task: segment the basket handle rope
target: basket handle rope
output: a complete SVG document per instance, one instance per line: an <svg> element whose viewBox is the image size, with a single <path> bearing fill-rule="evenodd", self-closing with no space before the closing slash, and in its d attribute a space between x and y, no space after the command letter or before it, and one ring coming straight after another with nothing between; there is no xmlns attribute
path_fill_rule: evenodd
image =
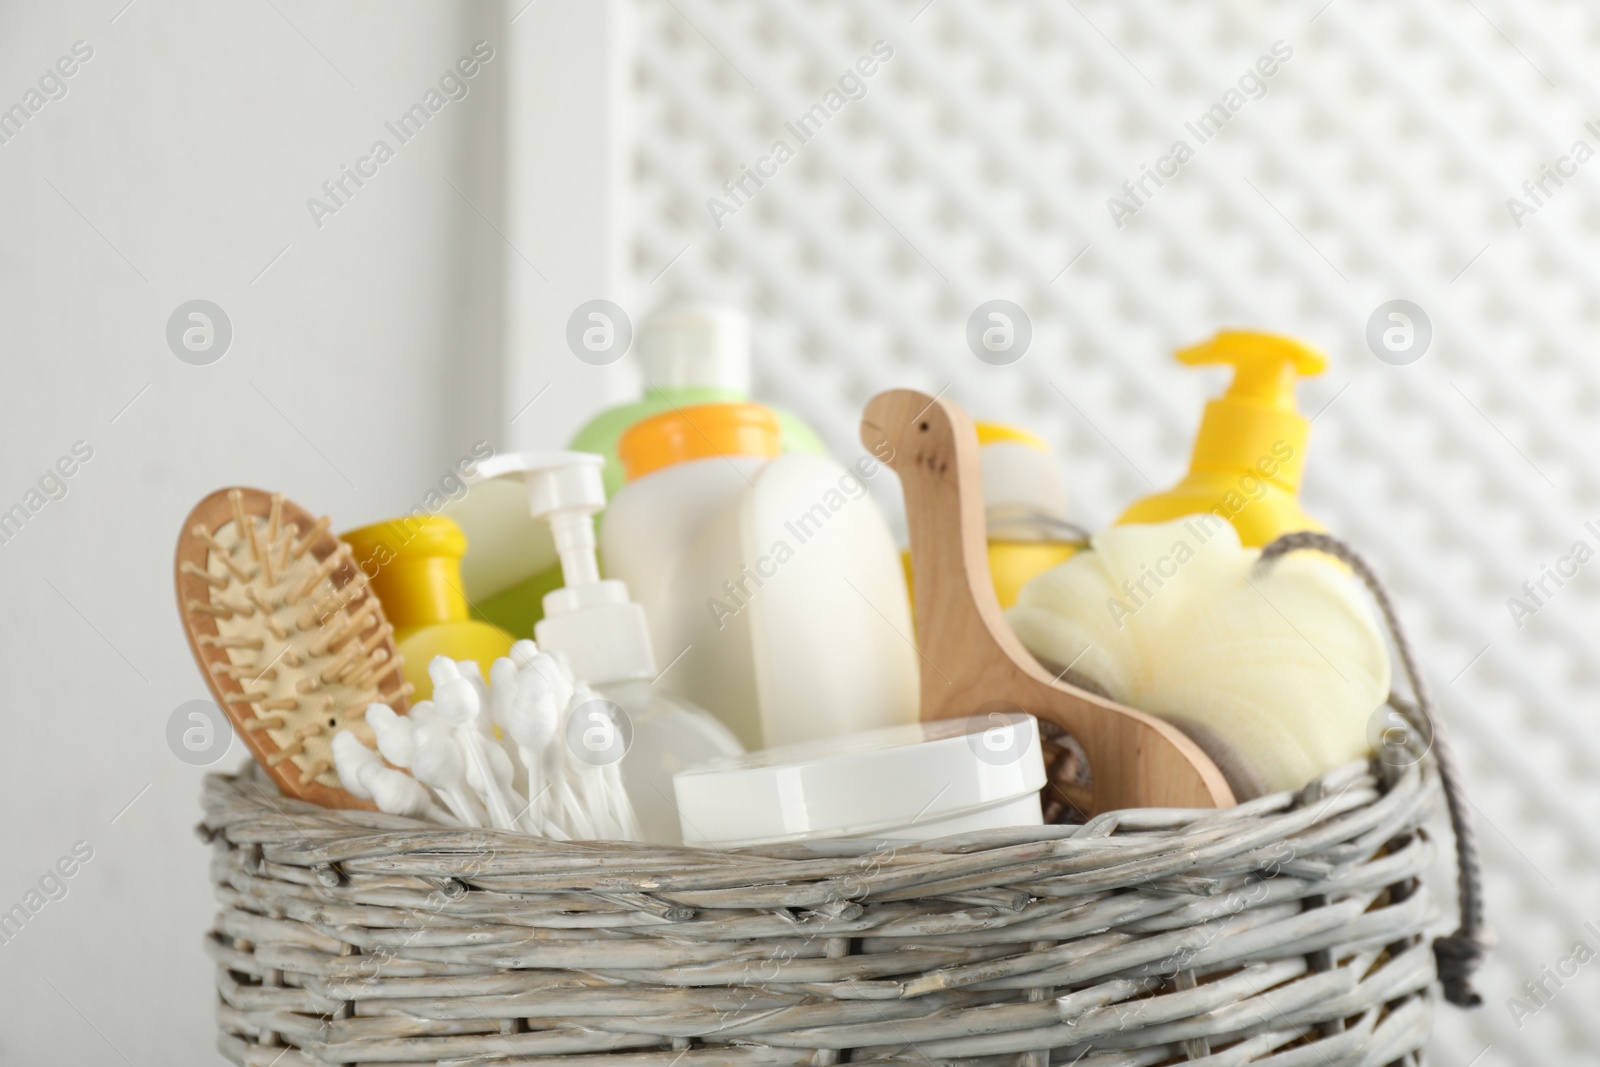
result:
<svg viewBox="0 0 1600 1067"><path fill-rule="evenodd" d="M1307 550L1324 553L1349 566L1370 591L1392 636L1398 657L1411 687L1417 711L1432 736L1432 748L1455 839L1458 876L1459 925L1452 934L1436 939L1433 945L1438 974L1447 1001L1461 1007L1478 1007L1483 1000L1473 985L1473 975L1485 956L1490 942L1485 922L1478 847L1456 761L1443 727L1443 723L1386 588L1371 567L1348 544L1328 534L1308 531L1285 534L1263 548L1258 565L1264 568L1292 552Z"/></svg>

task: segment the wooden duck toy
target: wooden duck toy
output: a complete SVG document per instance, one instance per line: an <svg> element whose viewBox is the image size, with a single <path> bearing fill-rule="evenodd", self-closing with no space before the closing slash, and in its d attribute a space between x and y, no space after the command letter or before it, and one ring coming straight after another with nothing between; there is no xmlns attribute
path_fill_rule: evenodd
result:
<svg viewBox="0 0 1600 1067"><path fill-rule="evenodd" d="M991 581L987 559L978 439L972 421L957 404L908 389L881 392L868 403L861 422L861 441L901 477L910 539L916 620L921 672L921 718L929 720L968 716L999 700L1064 728L1082 747L1090 765L1093 786L1073 798L1088 814L1137 807L1222 808L1236 803L1224 775L1198 745L1174 725L1053 678L1024 647L1006 623Z"/></svg>

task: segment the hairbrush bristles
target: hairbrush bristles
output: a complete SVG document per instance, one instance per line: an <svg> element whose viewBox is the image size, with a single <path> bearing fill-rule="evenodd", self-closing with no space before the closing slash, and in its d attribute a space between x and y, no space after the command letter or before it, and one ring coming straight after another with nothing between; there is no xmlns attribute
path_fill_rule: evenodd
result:
<svg viewBox="0 0 1600 1067"><path fill-rule="evenodd" d="M335 770L330 738L341 726L365 734L363 715L368 703L386 703L403 713L411 687L402 680L390 625L346 546L332 536L328 518L315 519L281 496L237 488L218 491L201 502L190 516L178 545L178 599L193 649L218 700L256 756L287 793L330 807L372 807L343 789Z"/></svg>

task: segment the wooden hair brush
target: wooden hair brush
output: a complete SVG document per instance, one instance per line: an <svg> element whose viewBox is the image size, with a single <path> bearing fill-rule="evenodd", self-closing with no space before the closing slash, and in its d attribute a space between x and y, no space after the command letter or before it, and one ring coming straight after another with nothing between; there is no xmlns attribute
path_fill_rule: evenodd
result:
<svg viewBox="0 0 1600 1067"><path fill-rule="evenodd" d="M404 714L411 685L404 683L390 625L348 547L330 532L328 517L317 519L280 495L247 488L228 488L207 495L189 514L177 544L176 583L178 604L192 650L217 701L258 760L286 794L330 808L373 808L341 787L330 743L339 728L349 728L370 747L373 741L363 715L369 703L382 702Z"/></svg>

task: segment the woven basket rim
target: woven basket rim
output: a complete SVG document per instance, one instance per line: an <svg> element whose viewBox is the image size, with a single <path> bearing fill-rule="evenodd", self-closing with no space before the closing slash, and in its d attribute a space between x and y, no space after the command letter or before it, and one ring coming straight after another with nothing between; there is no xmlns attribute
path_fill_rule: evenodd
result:
<svg viewBox="0 0 1600 1067"><path fill-rule="evenodd" d="M205 839L226 828L262 846L270 861L306 868L331 868L381 857L413 854L442 858L450 855L514 857L603 861L615 870L747 865L769 879L774 865L838 863L841 867L891 852L899 863L925 858L929 862L1007 850L1025 854L1030 847L1048 846L1082 852L1124 848L1135 837L1147 845L1141 852L1160 852L1152 846L1163 840L1225 842L1234 837L1261 835L1265 826L1280 825L1288 837L1299 823L1319 822L1377 805L1396 792L1434 797L1439 786L1437 773L1426 758L1400 767L1368 759L1352 761L1323 775L1301 789L1270 794L1226 809L1130 809L1104 813L1081 823L982 830L917 841L876 838L837 838L738 848L609 841L559 841L523 833L482 828L450 828L403 816L349 809L327 809L282 796L251 762L232 774L216 772L206 775L201 802L207 814L196 830Z"/></svg>

